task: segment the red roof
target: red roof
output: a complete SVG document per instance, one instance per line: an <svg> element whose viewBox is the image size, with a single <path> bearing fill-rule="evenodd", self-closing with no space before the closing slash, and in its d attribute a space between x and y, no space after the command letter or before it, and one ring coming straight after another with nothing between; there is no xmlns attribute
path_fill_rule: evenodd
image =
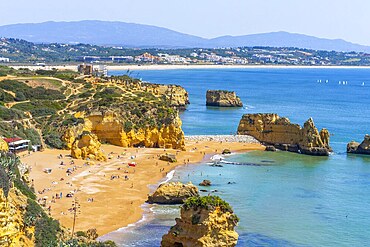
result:
<svg viewBox="0 0 370 247"><path fill-rule="evenodd" d="M21 138L15 137L13 138L3 138L4 141L8 143L12 143L13 142L23 140Z"/></svg>

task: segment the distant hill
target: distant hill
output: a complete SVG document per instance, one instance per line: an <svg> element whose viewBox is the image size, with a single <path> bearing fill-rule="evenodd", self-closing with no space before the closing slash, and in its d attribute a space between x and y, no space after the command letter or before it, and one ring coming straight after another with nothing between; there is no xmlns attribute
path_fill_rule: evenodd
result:
<svg viewBox="0 0 370 247"><path fill-rule="evenodd" d="M135 47L184 48L198 47L201 48L255 46L286 47L293 47L320 50L370 52L370 47L352 43L339 39L332 40L319 38L300 34L296 34L285 32L277 32L239 36L224 36L211 39L207 39L174 31L166 28L139 24L120 22L96 21L78 21L76 22L48 22L32 24L17 24L0 26L0 37L19 38L38 43L83 43L101 45Z"/></svg>

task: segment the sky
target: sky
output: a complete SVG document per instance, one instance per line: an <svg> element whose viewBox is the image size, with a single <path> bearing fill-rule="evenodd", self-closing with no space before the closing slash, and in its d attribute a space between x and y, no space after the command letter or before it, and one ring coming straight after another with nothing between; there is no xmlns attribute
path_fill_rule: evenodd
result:
<svg viewBox="0 0 370 247"><path fill-rule="evenodd" d="M284 31L311 35L322 38L341 39L365 45L370 45L370 34L369 30L370 18L370 0L364 0L181 0L89 0L64 0L60 1L40 0L1 0L0 9L0 25L20 23L33 23L49 21L107 20L112 21L121 21L165 27L176 31L208 38L226 35L242 35L278 31Z"/></svg>

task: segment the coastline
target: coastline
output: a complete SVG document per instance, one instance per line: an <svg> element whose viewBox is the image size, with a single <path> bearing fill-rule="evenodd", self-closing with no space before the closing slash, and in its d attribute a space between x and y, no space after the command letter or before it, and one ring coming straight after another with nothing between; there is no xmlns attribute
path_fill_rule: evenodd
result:
<svg viewBox="0 0 370 247"><path fill-rule="evenodd" d="M74 164L70 164L71 160L68 150L46 150L21 157L22 162L31 166L30 179L33 179L36 192L38 198L46 198L47 206L51 206L51 215L58 220L67 228L72 228L72 213L68 211L74 199L77 198L81 206L81 213L77 216L76 230L87 230L91 228L96 228L100 236L142 220L144 212L142 206L146 200L151 186L157 185L161 182L171 179L176 167L188 164L196 164L202 161L205 155L220 153L226 148L236 152L244 152L254 150L265 150L262 145L255 143L206 141L186 140L186 151L143 148L124 148L111 145L102 145L103 150L106 154L113 152L113 157L106 162L95 162L91 165L85 165L86 161L73 159ZM157 160L159 155L167 152L177 154L178 163L171 163ZM62 191L63 197L52 202L52 197ZM66 169L76 168L70 176L66 176ZM135 161L137 165L134 169L126 164L131 161ZM44 168L52 168L52 172L48 174L44 173ZM75 194L71 199L65 197L68 193ZM57 158L60 154L64 155L62 159ZM112 176L120 176L112 180ZM123 179L127 175L129 180ZM89 198L93 198L93 202L90 202ZM91 215L95 220L91 221ZM59 165L63 161L64 165Z"/></svg>
<svg viewBox="0 0 370 247"><path fill-rule="evenodd" d="M315 66L292 65L163 65L154 64L150 65L107 65L107 71L119 71L128 70L132 71L147 70L179 70L208 69L370 69L370 66L321 66L313 65ZM11 67L16 69L23 68L27 68L31 70L44 69L48 69L55 68L61 70L70 70L77 71L77 65L49 65L45 66L27 65L8 65Z"/></svg>

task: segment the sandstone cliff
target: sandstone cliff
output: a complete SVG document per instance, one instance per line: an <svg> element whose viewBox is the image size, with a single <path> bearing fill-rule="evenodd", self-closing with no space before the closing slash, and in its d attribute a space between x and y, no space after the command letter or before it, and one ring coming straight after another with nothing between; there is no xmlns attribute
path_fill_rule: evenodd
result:
<svg viewBox="0 0 370 247"><path fill-rule="evenodd" d="M72 156L76 158L88 158L98 160L104 160L106 159L100 150L100 142L107 143L123 147L132 147L143 146L151 148L163 148L184 149L185 145L184 134L181 128L181 119L177 116L173 122L167 125L162 125L160 128L156 127L149 127L136 129L125 130L125 122L120 116L112 112L108 112L102 113L96 112L86 116L83 114L76 114L80 117L83 117L84 123L77 126L69 127L65 132L62 139L65 143L67 148L72 150ZM80 136L84 133L86 134L81 137Z"/></svg>
<svg viewBox="0 0 370 247"><path fill-rule="evenodd" d="M218 197L212 196L208 196L206 197L195 197L189 198L181 208L181 218L176 218L176 225L171 228L162 238L161 247L167 247L180 246L187 247L234 247L237 243L238 237L238 233L234 231L235 226L237 225L238 219L231 209L229 205Z"/></svg>
<svg viewBox="0 0 370 247"><path fill-rule="evenodd" d="M370 155L370 137L369 135L365 135L363 142L361 144L353 141L347 144L347 153L362 154Z"/></svg>
<svg viewBox="0 0 370 247"><path fill-rule="evenodd" d="M191 183L185 184L183 184L179 182L171 182L169 183L165 183L161 184L153 194L148 197L148 202L150 203L167 204L180 204L184 202L187 198L194 196L199 196L198 188Z"/></svg>
<svg viewBox="0 0 370 247"><path fill-rule="evenodd" d="M206 105L209 106L230 107L241 107L244 105L243 104L240 99L236 94L236 93L232 91L220 90L208 90L206 94Z"/></svg>
<svg viewBox="0 0 370 247"><path fill-rule="evenodd" d="M92 134L84 133L77 139L76 139L72 145L71 152L71 154L73 158L82 159L88 159L100 161L106 161L107 159L106 157L101 150L101 144L98 139L96 135Z"/></svg>
<svg viewBox="0 0 370 247"><path fill-rule="evenodd" d="M15 188L11 188L7 198L5 196L2 189L0 187L0 246L19 247L23 247L34 246L34 227L27 227L24 221L24 217L26 213L27 201L27 197L22 194L19 190Z"/></svg>
<svg viewBox="0 0 370 247"><path fill-rule="evenodd" d="M0 151L8 151L9 149L8 145L1 137L0 139Z"/></svg>
<svg viewBox="0 0 370 247"><path fill-rule="evenodd" d="M323 129L319 132L315 126L312 118L308 119L304 124L303 128L299 125L290 123L288 118L278 116L277 114L244 114L240 122L238 128L238 134L251 135L261 142L269 145L273 145L277 148L282 150L312 155L327 156L331 150L329 143L329 132L325 129Z"/></svg>

